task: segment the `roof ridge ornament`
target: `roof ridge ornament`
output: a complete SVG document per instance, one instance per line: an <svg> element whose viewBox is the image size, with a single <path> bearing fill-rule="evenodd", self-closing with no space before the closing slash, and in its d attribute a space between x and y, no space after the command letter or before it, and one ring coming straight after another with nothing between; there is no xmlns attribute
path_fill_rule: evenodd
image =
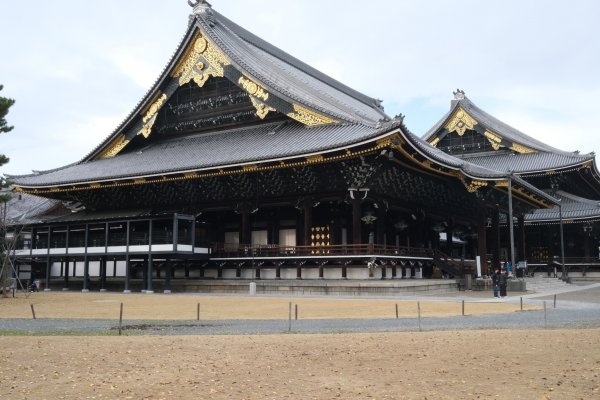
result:
<svg viewBox="0 0 600 400"><path fill-rule="evenodd" d="M204 0L188 0L188 4L193 8L192 16L205 15L208 22L211 27L214 27L215 23L214 16L212 10L212 5L208 2Z"/></svg>
<svg viewBox="0 0 600 400"><path fill-rule="evenodd" d="M465 91L461 90L462 89L457 89L454 93L453 91L454 99L457 100L463 100L466 98Z"/></svg>
<svg viewBox="0 0 600 400"><path fill-rule="evenodd" d="M188 0L188 4L195 9L193 10L196 11L196 8L200 8L204 9L208 8L212 8L211 4L204 0Z"/></svg>

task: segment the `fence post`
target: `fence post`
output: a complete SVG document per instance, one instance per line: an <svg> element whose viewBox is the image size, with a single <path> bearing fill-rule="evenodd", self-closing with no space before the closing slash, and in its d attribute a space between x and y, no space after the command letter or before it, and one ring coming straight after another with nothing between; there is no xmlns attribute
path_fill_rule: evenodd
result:
<svg viewBox="0 0 600 400"><path fill-rule="evenodd" d="M119 337L122 333L122 326L123 308L123 303L120 303L120 308L119 325Z"/></svg>
<svg viewBox="0 0 600 400"><path fill-rule="evenodd" d="M418 323L420 333L422 331L421 320L421 313L420 302L417 302L418 314Z"/></svg>
<svg viewBox="0 0 600 400"><path fill-rule="evenodd" d="M400 318L399 317L399 310L397 302L395 305L396 319Z"/></svg>
<svg viewBox="0 0 600 400"><path fill-rule="evenodd" d="M547 328L547 310L546 301L543 302L544 308L544 327Z"/></svg>
<svg viewBox="0 0 600 400"><path fill-rule="evenodd" d="M197 303L197 319L199 322L200 318L200 303Z"/></svg>
<svg viewBox="0 0 600 400"><path fill-rule="evenodd" d="M32 313L32 316L35 321L36 318L35 312L34 308L34 305L32 304L30 304L31 309Z"/></svg>
<svg viewBox="0 0 600 400"><path fill-rule="evenodd" d="M520 297L520 311L523 311L523 297Z"/></svg>
<svg viewBox="0 0 600 400"><path fill-rule="evenodd" d="M465 316L465 301L463 298L462 303L462 316Z"/></svg>
<svg viewBox="0 0 600 400"><path fill-rule="evenodd" d="M292 331L291 330L292 322L292 302L289 302L289 309L288 326L288 332Z"/></svg>
<svg viewBox="0 0 600 400"><path fill-rule="evenodd" d="M553 300L553 308L556 309L557 300L557 296L555 293Z"/></svg>
<svg viewBox="0 0 600 400"><path fill-rule="evenodd" d="M298 304L295 304L295 320L298 320Z"/></svg>

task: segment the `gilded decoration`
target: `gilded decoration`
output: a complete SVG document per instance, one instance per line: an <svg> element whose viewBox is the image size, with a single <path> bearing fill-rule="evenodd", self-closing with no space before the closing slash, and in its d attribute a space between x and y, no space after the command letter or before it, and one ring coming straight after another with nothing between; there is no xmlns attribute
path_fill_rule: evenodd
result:
<svg viewBox="0 0 600 400"><path fill-rule="evenodd" d="M158 112L167 99L167 94L163 94L159 97L153 102L146 112L142 120L144 124L142 128L138 133L138 135L142 135L147 139L151 133L152 128L157 118Z"/></svg>
<svg viewBox="0 0 600 400"><path fill-rule="evenodd" d="M432 145L430 146L437 147L437 145L440 141L440 139L441 138L437 137L429 143Z"/></svg>
<svg viewBox="0 0 600 400"><path fill-rule="evenodd" d="M250 79L245 77L246 76L241 76L238 81L239 85L241 85L247 93L248 92L251 96L253 96L264 101L267 101L269 97L269 93L262 87Z"/></svg>
<svg viewBox="0 0 600 400"><path fill-rule="evenodd" d="M501 142L502 142L502 138L498 135L488 130L486 130L484 134L486 138L487 138L494 150L499 150L500 147L502 147Z"/></svg>
<svg viewBox="0 0 600 400"><path fill-rule="evenodd" d="M318 154L316 155L310 156L306 158L307 162L310 163L316 163L320 162L324 160L324 156L322 154Z"/></svg>
<svg viewBox="0 0 600 400"><path fill-rule="evenodd" d="M479 180L472 180L468 181L461 175L460 179L465 187L469 193L473 193L477 191L479 189L488 185L488 182Z"/></svg>
<svg viewBox="0 0 600 400"><path fill-rule="evenodd" d="M257 171L258 169L258 165L254 164L247 164L249 165L245 165L242 167L242 171L247 172Z"/></svg>
<svg viewBox="0 0 600 400"><path fill-rule="evenodd" d="M173 77L179 77L179 85L181 86L188 83L193 80L199 87L203 87L206 82L211 76L216 77L224 77L224 66L230 65L230 62L224 54L216 47L199 34L198 34L192 45L187 51L183 58L182 62L174 69Z"/></svg>
<svg viewBox="0 0 600 400"><path fill-rule="evenodd" d="M290 117L308 126L313 126L333 124L340 122L336 120L317 113L297 104L292 104L295 112L286 114Z"/></svg>
<svg viewBox="0 0 600 400"><path fill-rule="evenodd" d="M263 119L267 116L269 112L273 111L277 111L275 109L267 105L259 100L253 96L250 96L251 101L253 105L256 109L256 114L259 118Z"/></svg>
<svg viewBox="0 0 600 400"><path fill-rule="evenodd" d="M517 143L513 143L511 147L511 149L517 152L522 154L526 154L535 153L536 151L525 146L521 145Z"/></svg>
<svg viewBox="0 0 600 400"><path fill-rule="evenodd" d="M477 125L477 121L474 119L461 108L459 108L451 119L446 125L445 127L450 133L455 132L460 136L464 135L467 130L472 130Z"/></svg>
<svg viewBox="0 0 600 400"><path fill-rule="evenodd" d="M508 188L508 181L499 181L495 183L495 187L504 188Z"/></svg>
<svg viewBox="0 0 600 400"><path fill-rule="evenodd" d="M99 156L99 158L108 158L113 157L119 153L130 141L126 139L124 134L120 134Z"/></svg>

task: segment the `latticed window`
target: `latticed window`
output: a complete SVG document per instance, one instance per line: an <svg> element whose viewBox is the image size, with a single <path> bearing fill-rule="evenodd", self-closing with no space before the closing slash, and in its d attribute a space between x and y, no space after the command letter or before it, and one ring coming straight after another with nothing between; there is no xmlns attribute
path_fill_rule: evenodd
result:
<svg viewBox="0 0 600 400"><path fill-rule="evenodd" d="M487 138L473 130L468 130L461 136L455 133L451 133L447 135L440 142L437 147L441 150L449 154L466 154L484 152L492 151L494 150Z"/></svg>

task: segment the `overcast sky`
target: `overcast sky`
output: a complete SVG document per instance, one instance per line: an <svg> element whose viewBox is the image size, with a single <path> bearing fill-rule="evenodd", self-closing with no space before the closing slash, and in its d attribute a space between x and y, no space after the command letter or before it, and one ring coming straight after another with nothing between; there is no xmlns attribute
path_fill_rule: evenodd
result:
<svg viewBox="0 0 600 400"><path fill-rule="evenodd" d="M213 8L267 41L363 93L383 100L388 115L405 114L408 128L421 136L448 110L453 90L460 87L475 104L517 129L560 149L587 153L600 150L600 34L598 30L599 0L489 0L485 1L407 0L319 0L285 1L212 0ZM130 113L161 72L184 34L191 9L185 0L20 1L0 0L0 84L5 85L0 95L17 100L6 118L16 129L0 136L0 151L12 159L0 172L15 175L56 168L81 160L107 136Z"/></svg>

